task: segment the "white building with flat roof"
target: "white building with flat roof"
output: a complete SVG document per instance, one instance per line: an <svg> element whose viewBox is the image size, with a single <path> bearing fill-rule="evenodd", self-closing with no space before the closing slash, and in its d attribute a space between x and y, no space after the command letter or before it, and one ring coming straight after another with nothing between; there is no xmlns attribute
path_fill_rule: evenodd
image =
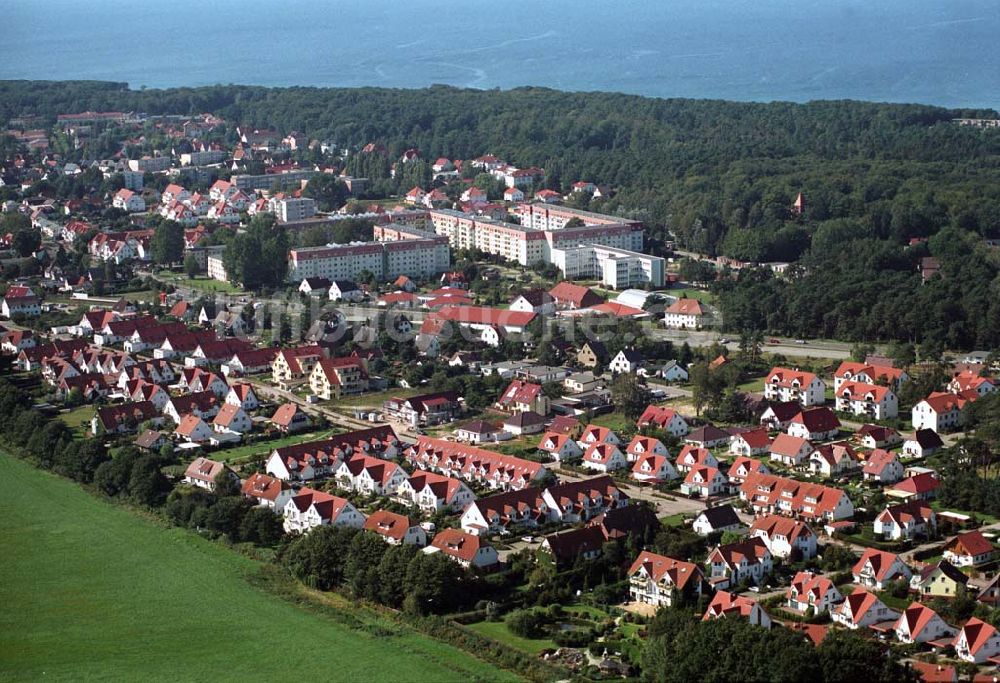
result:
<svg viewBox="0 0 1000 683"><path fill-rule="evenodd" d="M594 244L582 244L574 247L552 249L550 262L562 271L566 279L599 279L607 288L620 289L647 283L655 287L663 287L665 280L665 259L633 251Z"/></svg>

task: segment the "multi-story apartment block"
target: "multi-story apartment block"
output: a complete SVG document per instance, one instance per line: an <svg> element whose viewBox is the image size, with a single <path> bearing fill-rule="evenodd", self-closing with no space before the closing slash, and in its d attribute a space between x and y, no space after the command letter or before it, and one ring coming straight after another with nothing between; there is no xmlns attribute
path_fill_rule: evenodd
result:
<svg viewBox="0 0 1000 683"><path fill-rule="evenodd" d="M355 280L364 269L374 273L377 278L402 275L417 277L429 277L449 269L450 253L447 241L441 237L429 235L423 238L398 239L394 241L347 244L289 250L288 281L299 282L304 278L317 277L332 280Z"/></svg>

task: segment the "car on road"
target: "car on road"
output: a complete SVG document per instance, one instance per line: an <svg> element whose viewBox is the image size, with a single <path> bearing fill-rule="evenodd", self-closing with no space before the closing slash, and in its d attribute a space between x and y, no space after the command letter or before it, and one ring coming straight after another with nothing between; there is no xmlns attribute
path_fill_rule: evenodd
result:
<svg viewBox="0 0 1000 683"><path fill-rule="evenodd" d="M530 535L526 535L521 538L522 541L526 543L535 543L537 539L536 538L536 537Z"/></svg>
<svg viewBox="0 0 1000 683"><path fill-rule="evenodd" d="M797 344L803 345L807 344L806 340L802 339L796 339L795 342Z"/></svg>
<svg viewBox="0 0 1000 683"><path fill-rule="evenodd" d="M775 345L780 344L780 340L776 338L772 338L768 340L768 344L773 344Z"/></svg>
<svg viewBox="0 0 1000 683"><path fill-rule="evenodd" d="M727 344L731 342L731 340L727 338L723 338L719 340L721 344Z"/></svg>

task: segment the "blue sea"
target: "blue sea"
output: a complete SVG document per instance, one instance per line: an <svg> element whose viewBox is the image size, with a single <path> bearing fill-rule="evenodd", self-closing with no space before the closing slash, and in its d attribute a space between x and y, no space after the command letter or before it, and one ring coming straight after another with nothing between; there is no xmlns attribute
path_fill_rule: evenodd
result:
<svg viewBox="0 0 1000 683"><path fill-rule="evenodd" d="M228 84L419 87L437 83L484 89L534 85L569 90L608 90L656 96L765 101L854 98L867 100L995 107L1000 104L1000 0L531 0L516 2L497 0L169 0L0 0L0 79L91 79L124 81L135 87Z"/></svg>

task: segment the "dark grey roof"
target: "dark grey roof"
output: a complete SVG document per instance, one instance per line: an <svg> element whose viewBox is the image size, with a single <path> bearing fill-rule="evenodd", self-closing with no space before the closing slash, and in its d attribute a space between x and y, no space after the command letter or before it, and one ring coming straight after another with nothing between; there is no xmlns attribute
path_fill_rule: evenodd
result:
<svg viewBox="0 0 1000 683"><path fill-rule="evenodd" d="M742 523L732 505L724 505L705 509L701 514L713 529L718 529L730 526L743 524Z"/></svg>

